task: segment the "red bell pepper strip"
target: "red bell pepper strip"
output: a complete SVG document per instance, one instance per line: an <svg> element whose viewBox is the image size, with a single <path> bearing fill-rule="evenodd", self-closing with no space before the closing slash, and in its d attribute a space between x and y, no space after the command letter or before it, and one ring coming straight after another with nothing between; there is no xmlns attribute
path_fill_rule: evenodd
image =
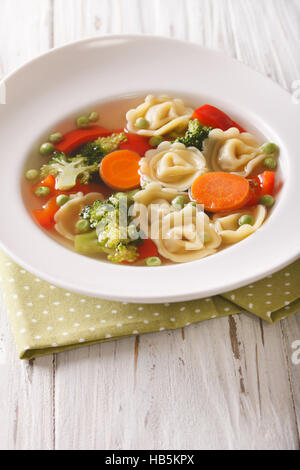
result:
<svg viewBox="0 0 300 470"><path fill-rule="evenodd" d="M44 207L43 209L33 211L33 214L39 224L43 227L48 230L51 230L54 226L55 224L54 217L56 213L60 208L60 206L58 206L56 202L56 197L58 196L52 196L48 201Z"/></svg>
<svg viewBox="0 0 300 470"><path fill-rule="evenodd" d="M51 174L38 183L34 185L31 189L32 193L34 194L37 188L38 189L40 187L48 187L50 190L51 191L49 195L45 196L48 198L55 193L55 182L56 184L55 176Z"/></svg>
<svg viewBox="0 0 300 470"><path fill-rule="evenodd" d="M137 260L135 262L140 261L149 257L159 257L159 255L158 250L156 245L152 239L143 239L143 244L138 246L138 252L139 256Z"/></svg>
<svg viewBox="0 0 300 470"><path fill-rule="evenodd" d="M62 152L68 154L80 146L93 141L100 137L106 137L112 134L112 131L98 126L92 126L86 128L80 129L76 129L67 133L63 136L63 140L55 146L57 151Z"/></svg>
<svg viewBox="0 0 300 470"><path fill-rule="evenodd" d="M215 107L207 104L195 110L192 119L198 119L201 124L207 126L221 129L225 131L233 127L238 128L241 133L246 131L238 124L222 111Z"/></svg>
<svg viewBox="0 0 300 470"><path fill-rule="evenodd" d="M129 139L125 142L120 143L120 149L125 150L129 150L133 151L137 153L141 156L143 157L148 150L153 149L153 148L149 143L149 139L143 136L142 136L135 134L126 133L127 139Z"/></svg>
<svg viewBox="0 0 300 470"><path fill-rule="evenodd" d="M266 171L248 179L250 184L250 189L249 198L246 207L250 207L254 205L258 204L260 197L267 195L273 195L274 191L275 183L275 173L270 171Z"/></svg>

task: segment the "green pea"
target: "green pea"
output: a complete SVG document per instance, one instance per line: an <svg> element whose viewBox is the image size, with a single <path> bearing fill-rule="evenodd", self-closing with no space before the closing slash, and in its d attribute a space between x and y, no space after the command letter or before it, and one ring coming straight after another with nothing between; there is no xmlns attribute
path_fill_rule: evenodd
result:
<svg viewBox="0 0 300 470"><path fill-rule="evenodd" d="M59 195L56 199L56 201L57 205L61 207L62 206L67 203L70 199L69 196L65 195Z"/></svg>
<svg viewBox="0 0 300 470"><path fill-rule="evenodd" d="M267 142L269 143L265 143L262 147L262 151L266 154L272 154L277 153L279 149L277 145L275 143Z"/></svg>
<svg viewBox="0 0 300 470"><path fill-rule="evenodd" d="M146 262L147 266L160 266L162 263L159 257L148 257L147 259L146 257Z"/></svg>
<svg viewBox="0 0 300 470"><path fill-rule="evenodd" d="M27 180L34 180L39 176L39 172L35 169L31 169L26 172L25 176Z"/></svg>
<svg viewBox="0 0 300 470"><path fill-rule="evenodd" d="M254 220L252 216L246 214L240 217L238 222L239 226L246 225L254 225Z"/></svg>
<svg viewBox="0 0 300 470"><path fill-rule="evenodd" d="M42 186L38 187L35 191L35 195L39 197L45 197L49 195L51 191L50 192L50 188Z"/></svg>
<svg viewBox="0 0 300 470"><path fill-rule="evenodd" d="M267 168L273 170L275 170L277 167L277 162L274 158L270 157L268 157L263 161L263 165Z"/></svg>
<svg viewBox="0 0 300 470"><path fill-rule="evenodd" d="M195 202L189 202L188 205L193 207L197 207L197 203Z"/></svg>
<svg viewBox="0 0 300 470"><path fill-rule="evenodd" d="M211 240L211 235L209 233L205 232L204 231L201 235L201 239L203 243L209 243Z"/></svg>
<svg viewBox="0 0 300 470"><path fill-rule="evenodd" d="M96 112L92 112L89 116L89 121L92 122L97 122L99 119L99 114Z"/></svg>
<svg viewBox="0 0 300 470"><path fill-rule="evenodd" d="M184 206L186 202L186 200L184 196L176 196L172 201L172 206L177 210L181 210Z"/></svg>
<svg viewBox="0 0 300 470"><path fill-rule="evenodd" d="M88 221L89 220L82 220L84 219L80 220L76 223L76 231L82 233L86 232L90 229L90 225Z"/></svg>
<svg viewBox="0 0 300 470"><path fill-rule="evenodd" d="M267 207L272 207L274 205L275 201L275 199L270 195L265 195L261 197L260 196L259 203Z"/></svg>
<svg viewBox="0 0 300 470"><path fill-rule="evenodd" d="M89 123L90 122L88 117L84 116L80 116L82 117L77 118L77 125L79 128L83 128L88 127Z"/></svg>
<svg viewBox="0 0 300 470"><path fill-rule="evenodd" d="M149 144L153 147L157 147L162 141L163 143L163 137L161 136L154 136L149 140Z"/></svg>
<svg viewBox="0 0 300 470"><path fill-rule="evenodd" d="M55 150L55 148L53 144L48 142L43 144L42 144L40 148L40 154L44 156L50 156Z"/></svg>
<svg viewBox="0 0 300 470"><path fill-rule="evenodd" d="M63 137L63 135L61 133L57 132L58 133L54 133L49 136L49 141L52 143L57 143L61 142L61 141Z"/></svg>
<svg viewBox="0 0 300 470"><path fill-rule="evenodd" d="M135 125L138 129L148 129L150 125L149 121L144 118L141 117L136 120Z"/></svg>

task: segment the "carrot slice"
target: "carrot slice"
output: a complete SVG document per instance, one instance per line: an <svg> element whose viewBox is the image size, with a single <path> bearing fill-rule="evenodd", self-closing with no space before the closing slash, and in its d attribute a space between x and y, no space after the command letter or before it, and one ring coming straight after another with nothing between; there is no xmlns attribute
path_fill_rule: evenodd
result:
<svg viewBox="0 0 300 470"><path fill-rule="evenodd" d="M99 171L102 179L110 188L122 191L125 190L130 190L139 187L140 183L140 176L138 172L139 168L140 155L138 153L128 150L119 150L109 154L102 160Z"/></svg>
<svg viewBox="0 0 300 470"><path fill-rule="evenodd" d="M212 173L207 173L198 177L194 182L191 189L192 198L199 204L204 205L204 209L210 212L220 212L238 209L244 206L249 197L250 185L248 180L238 175L222 172L216 172Z"/></svg>

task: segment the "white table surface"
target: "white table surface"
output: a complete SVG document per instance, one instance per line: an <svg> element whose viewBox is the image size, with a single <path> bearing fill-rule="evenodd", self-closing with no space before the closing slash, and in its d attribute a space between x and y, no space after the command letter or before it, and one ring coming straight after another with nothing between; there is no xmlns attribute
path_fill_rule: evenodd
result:
<svg viewBox="0 0 300 470"><path fill-rule="evenodd" d="M300 367L292 359L294 340L300 340L300 312L273 327L249 315L213 320L173 332L166 332L127 339L22 363L17 357L4 303L0 299L0 449L270 449L300 449ZM0 77L9 72L24 62L51 48L76 39L108 33L146 33L186 39L224 52L242 61L290 89L293 82L300 79L300 0L25 0L0 0Z"/></svg>

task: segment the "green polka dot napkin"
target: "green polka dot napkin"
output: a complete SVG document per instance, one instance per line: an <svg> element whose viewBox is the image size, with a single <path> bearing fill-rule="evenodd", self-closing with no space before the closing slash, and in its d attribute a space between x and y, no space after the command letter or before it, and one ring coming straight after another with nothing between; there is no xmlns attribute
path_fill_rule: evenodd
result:
<svg viewBox="0 0 300 470"><path fill-rule="evenodd" d="M96 299L69 292L43 281L17 265L0 250L0 278L20 359L28 359L52 353L138 334L181 328L197 322L239 313L246 310L272 323L284 318L300 310L300 259L284 270L254 284L220 296L182 303L168 304L130 304Z"/></svg>

